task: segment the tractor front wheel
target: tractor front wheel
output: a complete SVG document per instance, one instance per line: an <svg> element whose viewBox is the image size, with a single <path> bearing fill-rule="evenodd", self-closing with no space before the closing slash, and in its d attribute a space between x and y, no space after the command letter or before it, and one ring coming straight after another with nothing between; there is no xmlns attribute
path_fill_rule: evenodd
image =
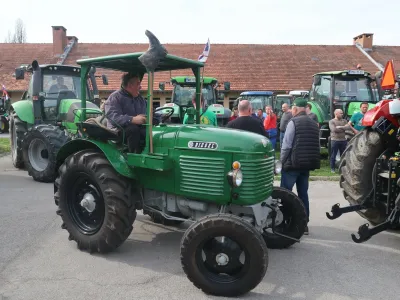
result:
<svg viewBox="0 0 400 300"><path fill-rule="evenodd" d="M342 188L345 199L352 205L361 204L373 188L372 176L376 160L384 150L384 144L379 134L371 129L367 128L353 137L348 144L345 152L342 156L339 166L340 180L340 187ZM363 217L372 223L377 224L382 222L386 219L384 207L376 207L357 212Z"/></svg>
<svg viewBox="0 0 400 300"><path fill-rule="evenodd" d="M83 150L68 157L59 169L59 175L54 184L55 192L54 199L58 206L57 214L61 216L63 223L61 227L69 232L69 240L76 241L78 248L83 251L104 253L111 252L122 244L129 236L133 229L132 225L136 218L136 210L133 201L132 185L126 178L117 173L103 154L92 150Z"/></svg>
<svg viewBox="0 0 400 300"><path fill-rule="evenodd" d="M191 282L205 293L218 296L233 297L239 296L248 292L256 287L264 277L268 266L268 250L260 232L257 231L251 224L237 216L228 214L214 214L201 218L190 226L182 237L181 246L181 263L184 271Z"/></svg>
<svg viewBox="0 0 400 300"><path fill-rule="evenodd" d="M308 222L306 211L302 201L298 196L291 191L280 187L274 187L271 196L274 199L280 199L279 208L283 216L283 220L280 224L275 226L275 231L293 238L300 239L303 235ZM271 229L266 228L262 234L268 248L275 249L280 249L287 248L294 244L297 241L277 235L268 231Z"/></svg>
<svg viewBox="0 0 400 300"><path fill-rule="evenodd" d="M10 137L11 151L12 161L15 168L22 169L24 165L22 150L22 142L24 135L27 130L27 124L20 119L17 114L12 112L10 115Z"/></svg>
<svg viewBox="0 0 400 300"><path fill-rule="evenodd" d="M56 159L59 149L68 141L68 137L63 130L56 126L50 125L36 125L28 131L25 134L23 142L23 154L24 162L30 176L32 176L35 181L44 182L53 182L57 174L56 165Z"/></svg>

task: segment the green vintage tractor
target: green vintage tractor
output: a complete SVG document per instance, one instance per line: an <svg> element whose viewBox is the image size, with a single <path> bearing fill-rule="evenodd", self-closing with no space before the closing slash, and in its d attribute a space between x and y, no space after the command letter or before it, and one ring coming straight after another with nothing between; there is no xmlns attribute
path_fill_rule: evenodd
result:
<svg viewBox="0 0 400 300"><path fill-rule="evenodd" d="M85 121L85 110L77 124L80 136L63 145L57 155L58 176L54 185L54 196L57 212L62 220L62 228L68 231L70 240L75 241L82 251L105 253L115 250L131 235L138 210L150 211L165 219L192 223L181 239L181 263L184 271L195 286L210 294L225 296L235 296L246 293L257 286L265 275L268 264L268 248L286 248L299 241L303 234L307 221L305 209L300 199L292 191L273 186L274 174L280 172L280 161L274 161L274 154L270 142L265 137L250 132L199 124L200 76L204 63L169 54L152 33L145 31L150 41L149 51L142 53L132 53L78 60L83 79L91 67L143 74L148 80L148 93L146 134L142 153L129 153L126 146L123 126L117 133L91 118ZM160 107L154 110L152 101L154 76L158 72L191 69L196 79L196 110L192 107L187 109L189 124L168 124L164 122L175 111L170 107ZM159 124L154 125L152 116L161 111L166 112ZM82 88L81 107L86 107L86 88ZM108 121L119 125L106 116Z"/></svg>
<svg viewBox="0 0 400 300"><path fill-rule="evenodd" d="M196 89L196 78L192 76L177 76L171 78L170 84L173 84L172 98L171 103L166 103L164 107L174 107L174 113L170 116L171 123L182 123L187 108L192 106L192 99ZM218 80L213 77L202 77L203 81L202 92L202 96L204 97L205 101L203 110L206 109L214 112L217 118L218 126L224 126L228 123L232 113L230 109L225 107L217 102L219 98L218 88ZM160 83L160 89L163 90L165 83Z"/></svg>
<svg viewBox="0 0 400 300"><path fill-rule="evenodd" d="M334 118L334 113L335 109L342 109L344 113L344 119L349 120L354 113L360 111L360 105L363 101L369 103L369 109L373 108L378 101L372 88L372 83L375 81L367 71L356 69L358 70L346 70L323 72L313 75L313 83L309 95L309 102L312 106L312 112L316 114L320 125L320 140L321 146L327 148L330 156L330 136L329 121ZM348 141L355 135L348 130L347 135ZM335 161L339 161L340 157L339 154Z"/></svg>
<svg viewBox="0 0 400 300"><path fill-rule="evenodd" d="M11 104L10 112L10 140L13 165L17 168L26 168L29 174L35 181L50 182L54 181L56 173L56 156L60 147L74 136L77 131L76 121L80 119L81 109L81 100L82 88L87 89L85 95L88 95L87 113L95 117L102 114L97 104L93 103L98 96L98 92L95 77L95 69L93 68L87 77L81 78L81 67L52 64L40 66L35 59L29 67L16 68L16 80L23 80L26 72L31 74L28 90L24 93L21 100ZM91 91L86 83L87 80L91 81ZM107 78L103 75L103 83L107 85Z"/></svg>

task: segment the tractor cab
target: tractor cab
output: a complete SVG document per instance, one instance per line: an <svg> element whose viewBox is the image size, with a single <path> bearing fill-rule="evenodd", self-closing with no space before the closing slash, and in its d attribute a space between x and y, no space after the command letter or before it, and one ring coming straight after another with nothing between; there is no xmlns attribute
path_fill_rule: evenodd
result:
<svg viewBox="0 0 400 300"><path fill-rule="evenodd" d="M320 124L321 134L321 144L327 146L330 133L328 123L334 116L335 109L342 109L344 113L344 118L349 120L354 113L360 111L360 105L363 101L369 103L369 109L373 108L378 101L372 88L372 79L369 73L363 70L348 70L325 72L318 73L313 76L313 83L309 95L309 102L312 106L312 112L316 114Z"/></svg>
<svg viewBox="0 0 400 300"><path fill-rule="evenodd" d="M77 104L71 106L72 103L80 103L82 85L81 80L80 67L74 66L49 64L47 65L39 65L35 66L35 61L29 67L16 68L16 79L21 80L25 79L25 71L31 75L27 91L23 93L21 100L33 101L34 115L36 121L48 123L52 123L65 121L66 114L70 114L69 118L74 116L74 111L63 111L66 106L78 109ZM85 85L87 90L86 95L86 99L90 102L89 106L94 109L98 109L99 94L95 77L100 77L95 75L95 69L92 69L85 80L90 81L90 85ZM106 76L102 74L103 84L107 85L108 81ZM90 90L89 86L93 87Z"/></svg>
<svg viewBox="0 0 400 300"><path fill-rule="evenodd" d="M193 107L192 100L196 90L196 79L192 76L178 76L176 77L172 77L170 82L173 86L172 97L171 103L166 103L163 107L170 107L174 108L174 112L170 118L171 123L182 123L187 109L189 107ZM227 124L231 115L231 110L218 103L218 80L213 77L203 77L202 87L201 92L204 99L205 100L203 110L207 109L215 113L219 127ZM164 83L160 83L160 90L164 88Z"/></svg>
<svg viewBox="0 0 400 300"><path fill-rule="evenodd" d="M271 106L274 110L273 101L273 92L269 91L245 91L247 92L242 92L239 97L235 100L235 102L234 106L238 106L239 102L242 100L247 100L251 103L253 111L253 114L256 114L257 110L260 109L263 111L263 115L264 119L266 116L265 107L267 106Z"/></svg>

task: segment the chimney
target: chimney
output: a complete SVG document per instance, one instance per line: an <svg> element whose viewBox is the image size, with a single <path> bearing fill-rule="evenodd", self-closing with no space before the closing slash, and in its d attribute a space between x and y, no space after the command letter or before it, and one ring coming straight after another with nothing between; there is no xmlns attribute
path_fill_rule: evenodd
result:
<svg viewBox="0 0 400 300"><path fill-rule="evenodd" d="M363 49L367 51L372 51L373 43L373 33L364 33L360 35L353 38L353 44L357 44L356 43L360 44Z"/></svg>
<svg viewBox="0 0 400 300"><path fill-rule="evenodd" d="M64 49L67 44L66 29L62 26L52 26L53 30L53 55L59 57L64 51Z"/></svg>

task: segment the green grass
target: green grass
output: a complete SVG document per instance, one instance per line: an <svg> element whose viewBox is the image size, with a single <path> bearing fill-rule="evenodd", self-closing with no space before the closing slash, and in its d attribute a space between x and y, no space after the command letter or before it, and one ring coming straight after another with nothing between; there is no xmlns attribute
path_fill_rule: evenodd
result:
<svg viewBox="0 0 400 300"><path fill-rule="evenodd" d="M0 138L0 154L5 154L10 153L10 142L9 138Z"/></svg>
<svg viewBox="0 0 400 300"><path fill-rule="evenodd" d="M321 168L317 170L313 171L310 172L310 176L338 176L338 174L337 172L333 173L331 173L329 160L328 159L328 150L324 148L322 148L321 151ZM279 159L280 157L280 153L279 149L276 153L276 159ZM281 176L276 176L279 177Z"/></svg>

